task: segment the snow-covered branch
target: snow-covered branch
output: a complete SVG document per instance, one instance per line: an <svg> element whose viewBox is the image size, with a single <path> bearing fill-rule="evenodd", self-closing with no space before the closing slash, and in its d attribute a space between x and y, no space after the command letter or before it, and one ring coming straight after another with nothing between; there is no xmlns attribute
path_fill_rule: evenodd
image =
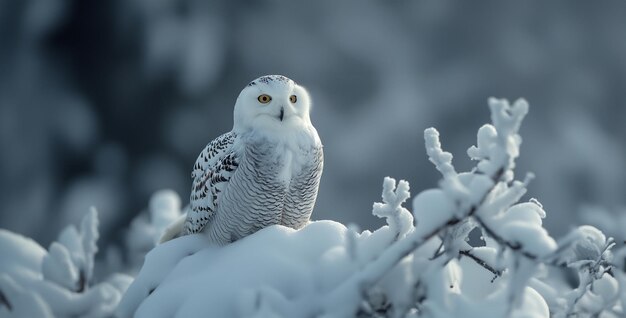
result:
<svg viewBox="0 0 626 318"><path fill-rule="evenodd" d="M396 188L396 180L389 177L385 177L383 185L383 194L382 192L383 203L374 203L372 212L375 216L386 218L388 226L396 233L395 239L403 238L407 233L413 229L413 217L409 211L401 205L410 197L409 186L408 182L401 179Z"/></svg>

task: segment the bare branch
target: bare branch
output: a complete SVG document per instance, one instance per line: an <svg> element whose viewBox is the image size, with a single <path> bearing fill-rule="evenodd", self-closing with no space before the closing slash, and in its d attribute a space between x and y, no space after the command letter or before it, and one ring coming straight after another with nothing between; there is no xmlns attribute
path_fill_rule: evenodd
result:
<svg viewBox="0 0 626 318"><path fill-rule="evenodd" d="M464 250L459 252L461 256L462 255L465 256L473 260L479 265L486 269L495 275L497 275L492 279L492 283L496 278L501 276L503 272L502 270L495 269L494 267L490 265L485 261L472 253L472 250Z"/></svg>

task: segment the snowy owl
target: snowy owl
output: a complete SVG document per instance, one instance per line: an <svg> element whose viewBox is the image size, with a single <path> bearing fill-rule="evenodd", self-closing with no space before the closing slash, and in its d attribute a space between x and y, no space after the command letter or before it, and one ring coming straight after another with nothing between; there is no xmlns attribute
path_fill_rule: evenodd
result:
<svg viewBox="0 0 626 318"><path fill-rule="evenodd" d="M303 227L309 220L315 203L323 167L323 151L320 139L310 120L311 100L306 90L287 77L275 75L261 77L249 83L240 93L234 107L234 124L232 130L211 141L200 154L193 168L190 207L179 235L184 235L202 232L213 242L222 245L235 241L267 226L279 224L296 229Z"/></svg>

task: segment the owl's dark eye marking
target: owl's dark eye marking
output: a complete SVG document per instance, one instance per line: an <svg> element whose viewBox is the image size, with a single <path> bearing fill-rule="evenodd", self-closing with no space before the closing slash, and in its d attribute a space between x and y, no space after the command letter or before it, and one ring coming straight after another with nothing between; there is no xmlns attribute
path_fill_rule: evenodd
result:
<svg viewBox="0 0 626 318"><path fill-rule="evenodd" d="M266 94L261 94L263 95L259 95L258 98L257 98L260 103L265 104L269 103L272 99L271 96L270 96Z"/></svg>
<svg viewBox="0 0 626 318"><path fill-rule="evenodd" d="M290 98L289 97L291 103L296 103L297 101L297 96L295 95L291 95Z"/></svg>

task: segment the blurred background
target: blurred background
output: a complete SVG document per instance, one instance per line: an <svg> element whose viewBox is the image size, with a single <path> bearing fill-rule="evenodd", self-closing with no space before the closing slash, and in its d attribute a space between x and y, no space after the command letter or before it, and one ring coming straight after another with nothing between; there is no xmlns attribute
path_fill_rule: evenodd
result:
<svg viewBox="0 0 626 318"><path fill-rule="evenodd" d="M115 0L93 2L74 0L1 0L0 9L0 227L31 236L46 246L67 223L77 223L93 204L99 209L104 243L116 240L133 218L145 208L152 192L165 188L174 189L188 203L191 168L200 150L213 138L231 129L233 104L240 90L251 80L265 74L285 74L310 90L314 104L312 117L325 146L325 170L313 219L331 219L372 229L383 223L371 215L371 203L379 201L384 176L409 180L413 193L436 186L439 176L424 154L422 131L434 125L441 133L444 148L453 153L458 171L473 167L464 151L475 142L476 129L489 121L487 97L526 98L532 108L521 130L523 143L517 171L520 178L530 170L537 175L526 198L537 197L548 213L545 225L557 237L578 222L581 206L598 205L613 213L625 204L626 174L626 2L603 6L588 2L525 2L379 1L292 1Z"/></svg>

